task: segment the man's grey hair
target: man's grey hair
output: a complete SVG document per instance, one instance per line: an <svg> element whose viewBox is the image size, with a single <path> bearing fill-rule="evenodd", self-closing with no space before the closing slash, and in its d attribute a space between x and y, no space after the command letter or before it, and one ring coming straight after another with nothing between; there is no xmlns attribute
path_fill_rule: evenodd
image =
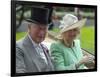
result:
<svg viewBox="0 0 100 77"><path fill-rule="evenodd" d="M28 28L31 26L36 26L33 24L37 24L35 23L26 21ZM49 25L49 24L48 23L48 25ZM48 26L47 25L47 27L48 27Z"/></svg>
<svg viewBox="0 0 100 77"><path fill-rule="evenodd" d="M26 21L26 22L28 26L28 27L32 25L33 27L35 23L30 22Z"/></svg>

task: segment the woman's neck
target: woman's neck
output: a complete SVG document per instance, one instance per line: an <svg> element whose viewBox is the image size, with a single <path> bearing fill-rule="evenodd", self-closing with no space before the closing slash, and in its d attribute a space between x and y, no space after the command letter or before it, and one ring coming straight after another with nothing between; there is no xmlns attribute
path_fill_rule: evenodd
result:
<svg viewBox="0 0 100 77"><path fill-rule="evenodd" d="M73 41L71 40L63 40L64 45L68 47L72 47L73 45Z"/></svg>

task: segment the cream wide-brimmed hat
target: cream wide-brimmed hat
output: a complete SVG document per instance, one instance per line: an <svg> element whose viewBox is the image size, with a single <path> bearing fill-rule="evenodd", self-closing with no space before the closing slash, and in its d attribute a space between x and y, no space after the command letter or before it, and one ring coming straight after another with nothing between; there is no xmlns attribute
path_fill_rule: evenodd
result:
<svg viewBox="0 0 100 77"><path fill-rule="evenodd" d="M62 39L62 33L66 32L67 31L75 28L79 28L79 29L85 24L86 20L86 18L85 18L81 20L77 20L79 19L75 16L71 14L66 14L63 18L62 22L61 20L61 25L62 29L60 31L59 35L57 37L58 39Z"/></svg>

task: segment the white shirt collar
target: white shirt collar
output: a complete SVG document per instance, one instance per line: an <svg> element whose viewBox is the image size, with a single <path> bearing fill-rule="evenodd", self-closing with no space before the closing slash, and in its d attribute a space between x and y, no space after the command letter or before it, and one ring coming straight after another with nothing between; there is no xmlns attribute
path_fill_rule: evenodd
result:
<svg viewBox="0 0 100 77"><path fill-rule="evenodd" d="M31 41L33 45L33 46L38 47L36 46L40 46L40 44L35 43L35 40L34 42L29 34L28 35L28 36Z"/></svg>

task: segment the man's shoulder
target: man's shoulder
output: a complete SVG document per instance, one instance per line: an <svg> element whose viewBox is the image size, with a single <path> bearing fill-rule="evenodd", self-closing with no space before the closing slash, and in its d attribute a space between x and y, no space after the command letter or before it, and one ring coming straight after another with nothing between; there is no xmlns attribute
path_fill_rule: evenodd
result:
<svg viewBox="0 0 100 77"><path fill-rule="evenodd" d="M21 44L23 41L23 39L18 40L16 41L16 45Z"/></svg>
<svg viewBox="0 0 100 77"><path fill-rule="evenodd" d="M16 48L22 48L24 40L23 38L17 41L16 42Z"/></svg>

